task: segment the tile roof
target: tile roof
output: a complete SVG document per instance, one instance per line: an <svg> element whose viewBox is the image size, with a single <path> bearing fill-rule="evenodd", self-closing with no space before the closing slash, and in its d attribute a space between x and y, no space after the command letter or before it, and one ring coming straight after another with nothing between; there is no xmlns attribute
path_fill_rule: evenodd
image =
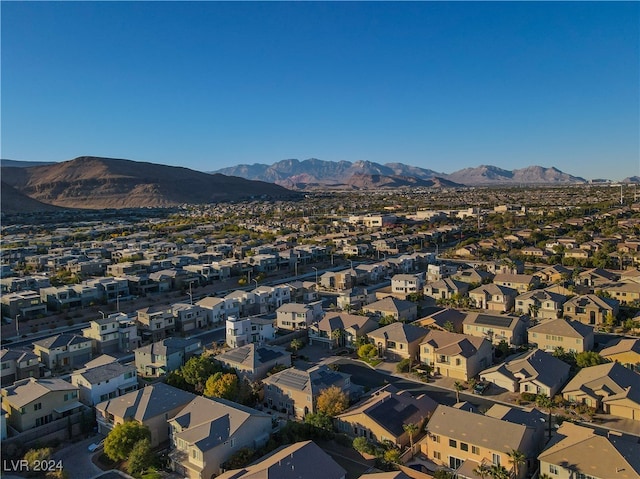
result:
<svg viewBox="0 0 640 479"><path fill-rule="evenodd" d="M187 404L196 396L193 394L163 383L157 383L103 402L95 406L97 410L105 411L112 414L116 417L120 417L126 419L134 419L140 422L152 418L176 408Z"/></svg>

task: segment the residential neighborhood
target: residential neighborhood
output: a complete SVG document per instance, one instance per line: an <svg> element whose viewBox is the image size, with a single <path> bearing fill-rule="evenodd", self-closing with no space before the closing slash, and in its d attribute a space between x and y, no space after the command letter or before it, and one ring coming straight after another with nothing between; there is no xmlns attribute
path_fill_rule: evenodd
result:
<svg viewBox="0 0 640 479"><path fill-rule="evenodd" d="M2 458L21 460L29 450L47 447L59 452L90 440L96 445L92 453L82 452L96 468L128 470L132 449L113 460L115 438L138 427L159 477L186 478L314 477L508 478L579 477L599 479L640 477L640 291L640 252L631 246L640 240L640 208L637 203L592 209L588 215L562 191L552 190L558 205L524 211L453 208L453 193L433 217L407 208L417 197L407 193L390 199L373 195L366 214L392 210L394 217L322 213L320 205L330 200L309 198L308 216L299 213L295 204L252 202L167 213L151 212L135 220L87 221L85 225L3 225L2 273ZM504 190L503 198L523 204L523 191ZM528 200L538 205L552 196L532 191ZM311 463L322 469L322 476L313 476ZM583 227L575 227L575 218L585 219Z"/></svg>

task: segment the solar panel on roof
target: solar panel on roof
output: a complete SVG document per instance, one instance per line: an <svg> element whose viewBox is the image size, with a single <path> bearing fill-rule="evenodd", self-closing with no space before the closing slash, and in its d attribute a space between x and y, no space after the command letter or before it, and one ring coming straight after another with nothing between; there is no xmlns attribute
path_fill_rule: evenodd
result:
<svg viewBox="0 0 640 479"><path fill-rule="evenodd" d="M505 328L509 327L513 319L512 317L487 316L483 315L479 315L474 322L477 324L481 324L490 326L501 327Z"/></svg>
<svg viewBox="0 0 640 479"><path fill-rule="evenodd" d="M258 348L256 352L257 352L262 362L268 362L282 356L282 353L279 351L275 351L271 349L265 348Z"/></svg>
<svg viewBox="0 0 640 479"><path fill-rule="evenodd" d="M292 372L287 371L287 373L280 375L279 379L279 383L284 386L293 388L298 390L302 390L306 384L307 380L306 375L297 374Z"/></svg>

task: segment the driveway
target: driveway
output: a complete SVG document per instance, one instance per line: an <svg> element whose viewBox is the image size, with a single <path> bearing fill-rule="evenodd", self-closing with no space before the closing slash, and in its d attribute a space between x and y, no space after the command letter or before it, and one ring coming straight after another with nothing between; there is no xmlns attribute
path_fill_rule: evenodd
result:
<svg viewBox="0 0 640 479"><path fill-rule="evenodd" d="M63 470L66 471L70 478L90 478L102 472L100 468L91 462L92 455L101 453L90 453L87 449L90 444L100 440L104 437L96 434L92 437L67 446L59 450L53 454L53 459L62 461Z"/></svg>

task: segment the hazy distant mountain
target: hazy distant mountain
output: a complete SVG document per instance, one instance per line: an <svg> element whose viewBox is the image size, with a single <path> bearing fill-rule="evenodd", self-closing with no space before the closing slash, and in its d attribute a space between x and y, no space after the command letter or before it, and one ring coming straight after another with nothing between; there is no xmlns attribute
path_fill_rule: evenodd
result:
<svg viewBox="0 0 640 479"><path fill-rule="evenodd" d="M4 159L0 159L0 167L20 167L24 168L28 167L48 165L55 164L55 162L28 161L16 160Z"/></svg>
<svg viewBox="0 0 640 479"><path fill-rule="evenodd" d="M474 168L468 168L449 174L439 173L433 170L408 165L401 163L389 163L382 165L374 162L360 161L353 163L346 161L334 162L312 159L301 161L294 159L288 159L269 165L260 164L235 166L216 171L219 173L272 182L291 188L300 189L317 188L323 185L335 187L341 186L361 189L385 187L391 188L403 178L405 182L410 178L424 180L441 179L433 185L439 187L452 187L464 185L517 184L555 184L584 183L585 179L567 174L553 167L549 168L534 166L511 171L492 166L484 165ZM365 181L362 175L369 175L373 177Z"/></svg>
<svg viewBox="0 0 640 479"><path fill-rule="evenodd" d="M92 157L81 157L52 165L27 168L2 167L2 180L29 198L49 204L65 207L95 209L108 208L163 207L185 204L204 204L223 201L264 197L279 198L290 198L297 194L272 183L254 181L217 174L213 175L184 168L129 160Z"/></svg>
<svg viewBox="0 0 640 479"><path fill-rule="evenodd" d="M626 178L621 181L623 183L640 183L640 176L632 176Z"/></svg>

